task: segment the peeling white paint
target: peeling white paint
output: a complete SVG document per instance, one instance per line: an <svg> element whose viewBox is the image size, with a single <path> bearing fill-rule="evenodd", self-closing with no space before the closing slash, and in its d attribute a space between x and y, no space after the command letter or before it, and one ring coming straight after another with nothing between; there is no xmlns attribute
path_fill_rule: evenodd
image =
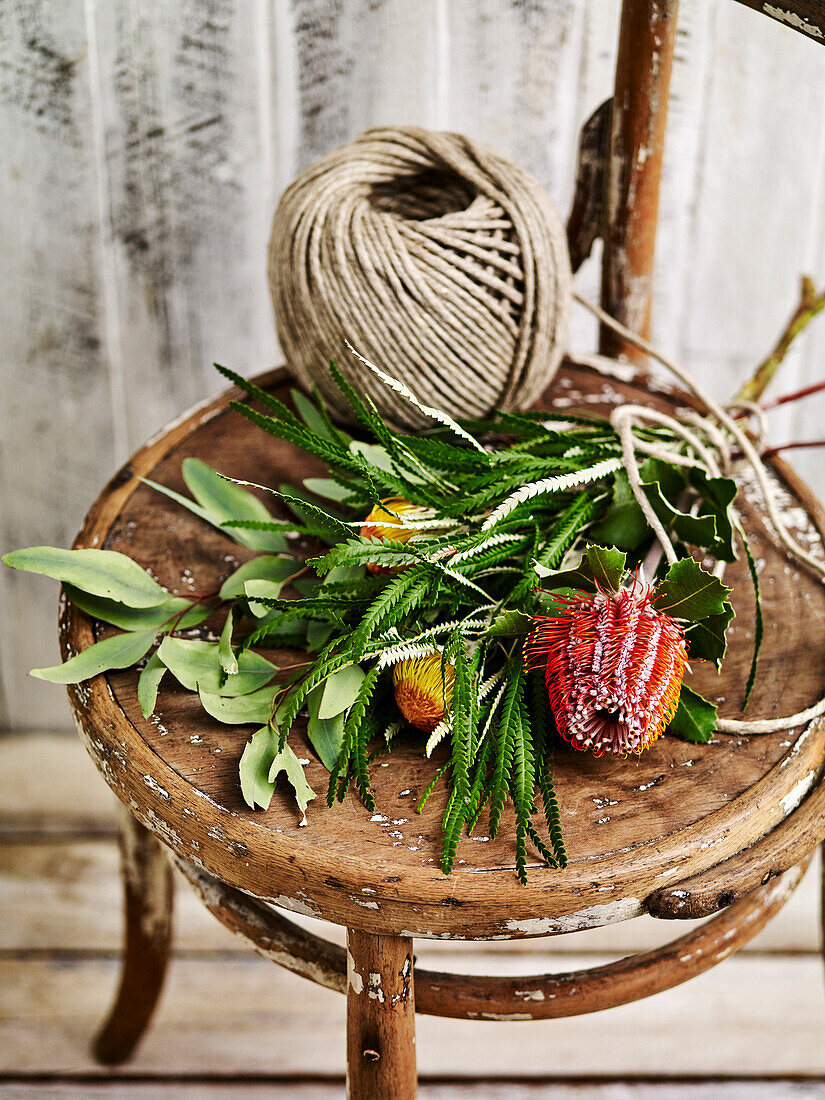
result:
<svg viewBox="0 0 825 1100"><path fill-rule="evenodd" d="M545 1000L545 996L544 991L538 989L534 990L515 990L513 995L525 1001L535 1001L540 1002Z"/></svg>
<svg viewBox="0 0 825 1100"><path fill-rule="evenodd" d="M348 987L357 995L363 994L364 984L363 978L356 968L354 959L348 947L346 952L347 962L347 981Z"/></svg>
<svg viewBox="0 0 825 1100"><path fill-rule="evenodd" d="M596 905L572 914L560 917L547 917L507 920L501 926L508 931L524 933L530 935L543 935L563 933L614 923L641 915L643 908L639 898L630 897L599 905Z"/></svg>
<svg viewBox="0 0 825 1100"><path fill-rule="evenodd" d="M784 814L787 815L797 808L810 788L816 775L815 770L811 770L804 776L797 783L780 801Z"/></svg>
<svg viewBox="0 0 825 1100"><path fill-rule="evenodd" d="M821 28L811 23L796 13L767 2L762 4L764 13L810 36L821 40L825 37Z"/></svg>

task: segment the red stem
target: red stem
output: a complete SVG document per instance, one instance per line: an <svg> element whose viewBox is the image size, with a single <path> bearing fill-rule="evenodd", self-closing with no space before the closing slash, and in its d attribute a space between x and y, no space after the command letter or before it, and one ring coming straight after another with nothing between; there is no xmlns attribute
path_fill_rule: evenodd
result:
<svg viewBox="0 0 825 1100"><path fill-rule="evenodd" d="M802 441L787 443L783 445L768 448L763 451L761 455L763 459L769 458L780 453L788 450L803 449L819 447L825 447L825 438L820 440Z"/></svg>
<svg viewBox="0 0 825 1100"><path fill-rule="evenodd" d="M825 390L825 380L805 387L793 392L763 403L761 404L761 408L766 411L803 398Z"/></svg>

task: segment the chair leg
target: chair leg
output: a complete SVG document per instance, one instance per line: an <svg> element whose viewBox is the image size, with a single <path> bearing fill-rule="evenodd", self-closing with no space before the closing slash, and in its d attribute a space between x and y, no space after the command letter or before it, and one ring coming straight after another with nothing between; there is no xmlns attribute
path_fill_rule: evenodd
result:
<svg viewBox="0 0 825 1100"><path fill-rule="evenodd" d="M162 846L150 832L121 807L120 833L121 869L124 888L124 945L120 983L115 1002L106 1021L93 1043L93 1053L96 1060L105 1065L119 1064L129 1059L146 1030L159 998L169 958L172 933L173 883L171 867Z"/></svg>
<svg viewBox="0 0 825 1100"><path fill-rule="evenodd" d="M347 941L347 1097L354 1100L414 1100L417 1090L415 1047L415 1015L413 973L413 942L410 938L385 935L375 935L349 929Z"/></svg>

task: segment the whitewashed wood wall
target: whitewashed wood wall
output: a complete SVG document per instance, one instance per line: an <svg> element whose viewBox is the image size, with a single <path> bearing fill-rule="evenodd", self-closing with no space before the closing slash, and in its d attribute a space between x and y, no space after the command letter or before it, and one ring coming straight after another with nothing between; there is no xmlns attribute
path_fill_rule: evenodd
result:
<svg viewBox="0 0 825 1100"><path fill-rule="evenodd" d="M583 120L611 91L619 0L112 0L0 0L0 431L0 547L70 542L86 508L110 473L151 433L186 406L220 387L209 365L216 359L250 374L278 361L264 274L267 228L278 194L314 158L372 124L409 123L467 131L522 161L544 182L566 216L571 199L577 132ZM683 0L674 77L658 251L654 339L697 371L722 396L731 392L773 341L793 303L802 270L825 282L825 48L730 0ZM54 585L3 571L0 582L0 727L64 727L69 717L62 690L27 678L27 668L56 661ZM779 390L825 376L825 320L786 364ZM822 436L825 400L819 399L780 419L776 439ZM824 492L823 453L806 452L798 466ZM593 326L577 316L573 344L592 347ZM592 260L579 278L580 289L595 296L597 266Z"/></svg>

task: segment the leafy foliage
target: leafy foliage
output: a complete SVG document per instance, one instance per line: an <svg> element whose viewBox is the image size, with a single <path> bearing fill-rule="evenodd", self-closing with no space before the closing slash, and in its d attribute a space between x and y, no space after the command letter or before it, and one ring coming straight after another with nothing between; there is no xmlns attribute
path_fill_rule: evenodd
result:
<svg viewBox="0 0 825 1100"><path fill-rule="evenodd" d="M190 497L153 482L147 483L254 552L211 593L193 599L172 595L129 558L108 551L35 548L6 555L6 564L59 579L73 602L88 615L123 632L102 639L58 668L34 673L64 683L138 662L150 654L137 682L142 713L152 714L166 672L199 696L205 712L225 724L258 727L240 757L240 788L249 807L267 809L280 775L290 784L302 814L315 795L287 738L304 712L308 739L330 774L326 801L342 800L353 785L367 808L376 806L370 779L370 760L417 732L405 728L393 696L393 672L408 660L440 654L442 719L430 735L426 750L443 752L419 801L420 812L445 780L441 867L452 871L461 837L486 817L491 837L514 821L516 874L526 881L530 845L544 863L564 868L567 859L552 772L553 723L542 674L524 669L520 648L535 613L554 613L544 602L548 592L618 590L638 569L654 539L624 472L620 440L606 419L548 412L502 413L486 421L459 423L418 401L404 386L372 367L378 377L407 397L433 425L421 434L402 434L385 423L372 402L333 363L331 373L366 438L354 438L335 424L320 399L293 390L293 409L241 376L218 367L247 396L232 406L261 430L301 448L325 464L328 473L297 486L265 487L237 481L190 457L181 470ZM732 612L727 588L689 555L692 548L732 561L735 484L685 465L639 452L643 492L683 553L657 586L656 607L685 622L690 658L721 662ZM716 708L685 686L671 731L691 741L708 741L715 727ZM218 642L179 636L219 609L226 612ZM281 670L259 649L297 645L307 659ZM389 516L381 538L360 533L366 515L378 503ZM645 439L680 453L683 441L659 427L641 430ZM414 513L393 510L391 497L417 507ZM762 627L757 611L757 652Z"/></svg>

